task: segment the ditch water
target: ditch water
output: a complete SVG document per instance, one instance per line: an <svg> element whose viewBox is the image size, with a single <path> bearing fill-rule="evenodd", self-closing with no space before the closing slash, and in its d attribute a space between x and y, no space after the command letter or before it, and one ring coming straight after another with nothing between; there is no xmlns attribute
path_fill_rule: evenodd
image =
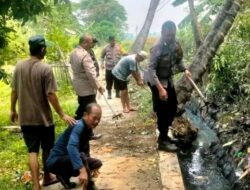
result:
<svg viewBox="0 0 250 190"><path fill-rule="evenodd" d="M218 139L214 131L210 129L200 117L193 114L190 110L186 110L187 117L189 118L191 123L195 126L199 128L197 139L193 143L193 147L184 154L179 153L178 157L183 176L184 183L186 190L233 190L229 182L224 176L220 167L218 167L217 163L214 158L210 151L209 147L214 143L218 142Z"/></svg>

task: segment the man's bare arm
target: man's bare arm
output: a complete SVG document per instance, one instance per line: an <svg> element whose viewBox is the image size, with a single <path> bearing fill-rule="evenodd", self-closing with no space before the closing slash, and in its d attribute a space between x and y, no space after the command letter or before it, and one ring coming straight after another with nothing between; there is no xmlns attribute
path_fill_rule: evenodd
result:
<svg viewBox="0 0 250 190"><path fill-rule="evenodd" d="M138 85L141 86L143 85L143 80L142 82L141 76L139 72L134 71L133 70L132 75L135 79L136 80Z"/></svg>
<svg viewBox="0 0 250 190"><path fill-rule="evenodd" d="M10 110L11 108L10 118L11 122L13 122L17 121L18 117L18 115L16 111L17 94L18 93L14 90L12 90L11 95L11 106Z"/></svg>
<svg viewBox="0 0 250 190"><path fill-rule="evenodd" d="M76 121L75 120L75 119L71 117L64 113L60 105L56 94L54 93L49 93L48 96L47 95L49 101L59 116L66 122L70 125L74 125Z"/></svg>

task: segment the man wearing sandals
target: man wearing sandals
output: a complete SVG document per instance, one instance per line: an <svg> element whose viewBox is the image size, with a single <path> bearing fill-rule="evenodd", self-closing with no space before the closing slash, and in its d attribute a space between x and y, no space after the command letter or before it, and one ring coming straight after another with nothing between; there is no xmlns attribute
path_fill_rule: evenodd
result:
<svg viewBox="0 0 250 190"><path fill-rule="evenodd" d="M44 168L44 172L43 185L46 186L58 182L55 177L48 172L45 166L45 162L51 149L54 145L55 133L55 127L53 121L50 105L51 104L62 120L71 125L75 123L74 119L64 113L58 101L56 93L57 87L53 72L50 66L41 62L46 53L46 43L44 37L39 35L30 37L29 41L30 53L30 58L26 60L18 62L14 70L11 97L11 121L14 122L18 119L22 131L23 137L29 153L29 164L31 172L33 184L33 190L41 190L41 187L39 183L39 166L38 157L39 149L42 148L42 157ZM18 106L18 116L16 110L16 105L18 101Z"/></svg>
<svg viewBox="0 0 250 190"><path fill-rule="evenodd" d="M127 85L128 83L128 78L131 73L133 77L134 77L138 85L140 86L144 85L139 71L138 64L147 58L147 53L143 51L141 51L141 52L123 57L112 70L112 73L114 77L114 84L116 89L120 90L120 96L123 108L123 112L125 113L129 113L131 111L135 111L135 109L130 106L130 102L129 98Z"/></svg>
<svg viewBox="0 0 250 190"><path fill-rule="evenodd" d="M77 184L70 182L70 177L74 176L78 176L80 182L84 188L91 189L90 185L93 186L94 184L91 180L91 176L95 176L99 174L99 169L102 165L102 162L100 160L90 157L90 144L89 146L90 135L93 129L99 124L101 117L102 113L101 108L97 103L91 103L87 105L82 119L78 120L74 127L68 127L64 132L59 138L51 151L48 159L46 163L48 168L50 172L55 174L59 180L66 189L70 189L75 187Z"/></svg>

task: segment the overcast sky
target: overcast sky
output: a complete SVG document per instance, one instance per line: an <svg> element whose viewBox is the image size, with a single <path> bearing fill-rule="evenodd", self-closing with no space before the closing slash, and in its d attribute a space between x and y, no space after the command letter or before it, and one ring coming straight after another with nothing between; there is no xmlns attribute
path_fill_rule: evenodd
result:
<svg viewBox="0 0 250 190"><path fill-rule="evenodd" d="M174 0L160 0L153 22L151 27L150 32L153 32L160 33L162 23L168 20L172 20L173 21L178 25L178 24L188 13L188 7L187 3L181 6L175 7L173 7L171 3ZM127 18L128 32L132 33L135 35L139 32L145 20L146 16L149 6L151 0L116 0L122 5L123 5L127 13ZM73 2L79 2L79 0L70 0Z"/></svg>
<svg viewBox="0 0 250 190"><path fill-rule="evenodd" d="M127 22L129 29L128 27L129 32L136 34L136 32L139 32L145 20L146 16L149 6L151 0L118 0L121 5L123 5L126 10L127 14ZM159 33L160 32L162 23L166 21L167 20L172 20L177 24L188 14L187 4L182 5L184 6L177 7L173 7L171 4L172 0L161 0L158 6L151 28L150 32L155 32Z"/></svg>

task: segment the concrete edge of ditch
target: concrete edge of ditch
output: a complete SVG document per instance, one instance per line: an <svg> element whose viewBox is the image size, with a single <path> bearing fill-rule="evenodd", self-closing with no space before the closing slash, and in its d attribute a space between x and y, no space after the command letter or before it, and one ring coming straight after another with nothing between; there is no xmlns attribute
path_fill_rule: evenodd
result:
<svg viewBox="0 0 250 190"><path fill-rule="evenodd" d="M182 175L178 159L176 153L169 153L161 151L158 152L159 158L159 169L161 177L162 186L162 190L185 190L184 184L183 182Z"/></svg>

